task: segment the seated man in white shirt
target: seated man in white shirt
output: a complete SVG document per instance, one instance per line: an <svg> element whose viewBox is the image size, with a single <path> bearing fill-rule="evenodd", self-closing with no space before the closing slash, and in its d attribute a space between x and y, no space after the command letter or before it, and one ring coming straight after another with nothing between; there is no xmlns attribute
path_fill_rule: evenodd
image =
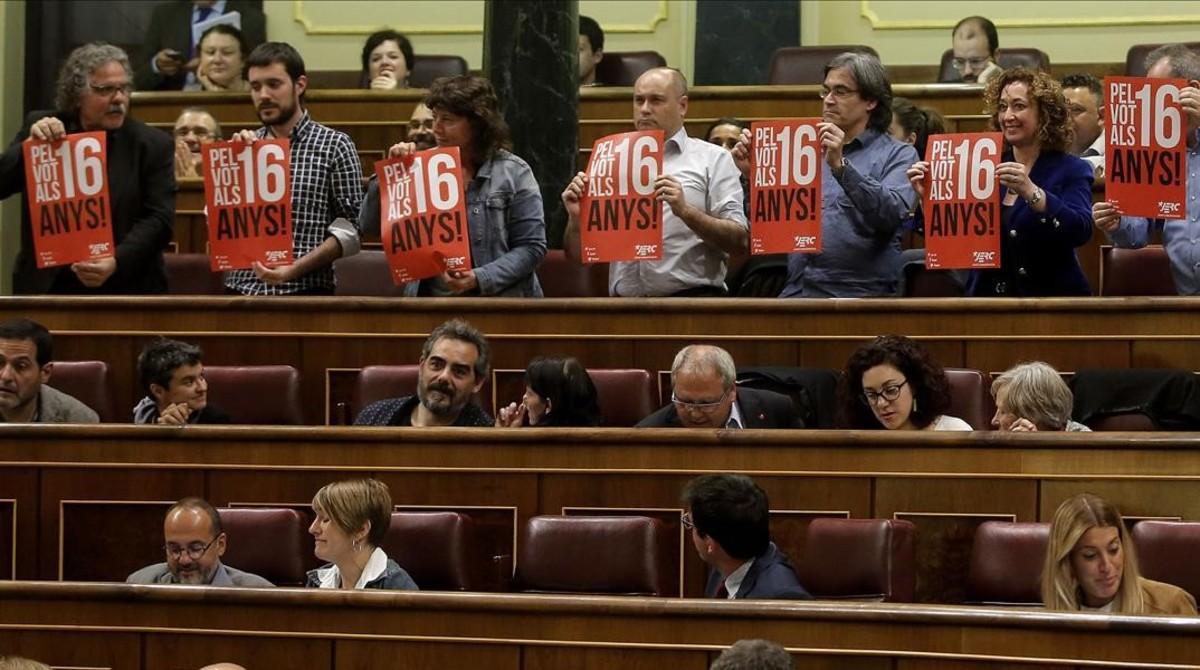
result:
<svg viewBox="0 0 1200 670"><path fill-rule="evenodd" d="M1100 80L1092 75L1084 73L1065 75L1060 82L1075 132L1074 140L1070 148L1070 153L1083 159L1091 165L1096 177L1095 185L1103 185L1103 178L1105 145L1104 128L1104 101L1103 86Z"/></svg>
<svg viewBox="0 0 1200 670"><path fill-rule="evenodd" d="M634 118L636 130L662 130L665 138L663 172L655 181L656 198L664 204L662 260L618 262L610 263L609 291L612 296L727 296L725 281L728 254L747 250L749 224L743 212L743 198L740 175L728 151L703 139L687 137L684 121L688 105L686 80L678 70L663 67L646 71L634 85ZM586 174L580 171L561 195L569 217L564 236L564 249L568 257L580 263L580 200L586 191Z"/></svg>

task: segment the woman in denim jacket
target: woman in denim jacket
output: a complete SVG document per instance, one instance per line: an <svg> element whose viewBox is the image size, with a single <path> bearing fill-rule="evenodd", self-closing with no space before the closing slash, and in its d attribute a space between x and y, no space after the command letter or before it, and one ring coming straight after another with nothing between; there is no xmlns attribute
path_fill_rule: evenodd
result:
<svg viewBox="0 0 1200 670"><path fill-rule="evenodd" d="M499 110L497 96L489 81L479 77L466 75L439 79L434 82L424 102L434 113L434 134L438 147L456 146L460 148L466 185L466 205L473 268L449 270L436 277L411 283L405 287L405 296L495 295L510 297L541 297L543 293L535 272L546 252L546 238L543 206L539 187L528 164L509 151L508 127ZM372 179L360 215L360 224L364 231L378 230L380 225L380 204L377 180ZM399 157L416 151L413 143L401 142L391 147L389 157Z"/></svg>

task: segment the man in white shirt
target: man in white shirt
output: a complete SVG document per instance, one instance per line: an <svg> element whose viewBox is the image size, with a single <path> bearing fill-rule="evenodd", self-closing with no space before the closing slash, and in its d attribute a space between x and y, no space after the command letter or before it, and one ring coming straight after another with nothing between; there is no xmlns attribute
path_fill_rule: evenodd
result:
<svg viewBox="0 0 1200 670"><path fill-rule="evenodd" d="M688 137L684 125L688 104L686 80L678 70L663 67L649 70L634 85L634 121L637 130L662 130L665 138L663 173L655 180L656 198L664 204L662 260L618 262L610 264L609 290L612 296L724 296L728 254L746 250L748 243L748 222L743 212L743 194L738 171L728 151L703 139ZM569 216L563 243L567 256L580 263L580 200L586 189L586 174L580 171L561 195Z"/></svg>
<svg viewBox="0 0 1200 670"><path fill-rule="evenodd" d="M1075 137L1069 153L1083 159L1092 166L1098 185L1103 183L1104 154L1105 150L1104 125L1104 105L1103 86L1100 80L1092 75L1084 73L1065 75L1061 81L1062 90L1068 104L1068 109L1075 132Z"/></svg>

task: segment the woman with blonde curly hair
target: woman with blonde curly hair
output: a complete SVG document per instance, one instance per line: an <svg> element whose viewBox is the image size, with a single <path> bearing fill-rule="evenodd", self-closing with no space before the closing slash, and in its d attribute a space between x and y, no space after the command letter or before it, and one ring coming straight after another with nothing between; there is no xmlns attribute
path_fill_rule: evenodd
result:
<svg viewBox="0 0 1200 670"><path fill-rule="evenodd" d="M1074 134L1062 88L1044 72L1017 67L990 78L984 98L992 129L1001 131L1005 145L996 172L1001 202L1001 268L993 270L973 270L967 282L968 296L1074 296L1091 295L1090 287L1075 256L1075 249L1087 243L1092 235L1091 190L1094 177L1090 167L1084 160L1066 153ZM921 160L906 172L918 193L923 197L930 164Z"/></svg>
<svg viewBox="0 0 1200 670"><path fill-rule="evenodd" d="M1094 494L1081 493L1063 502L1054 513L1042 576L1042 599L1047 609L1065 611L1095 611L1117 614L1172 614L1195 615L1197 611L1194 598L1181 588L1141 577L1131 539L1119 512L1114 506Z"/></svg>

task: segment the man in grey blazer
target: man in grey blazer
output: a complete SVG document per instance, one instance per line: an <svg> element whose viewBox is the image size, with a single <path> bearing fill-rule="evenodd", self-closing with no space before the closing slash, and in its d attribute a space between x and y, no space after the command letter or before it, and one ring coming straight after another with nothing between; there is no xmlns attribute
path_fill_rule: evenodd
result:
<svg viewBox="0 0 1200 670"><path fill-rule="evenodd" d="M220 560L226 549L227 537L223 530L218 512L207 501L197 497L188 497L177 502L168 510L164 522L164 529L166 562L145 567L131 574L125 582L135 584L183 584L217 586L258 587L274 586L262 577L224 565Z"/></svg>

